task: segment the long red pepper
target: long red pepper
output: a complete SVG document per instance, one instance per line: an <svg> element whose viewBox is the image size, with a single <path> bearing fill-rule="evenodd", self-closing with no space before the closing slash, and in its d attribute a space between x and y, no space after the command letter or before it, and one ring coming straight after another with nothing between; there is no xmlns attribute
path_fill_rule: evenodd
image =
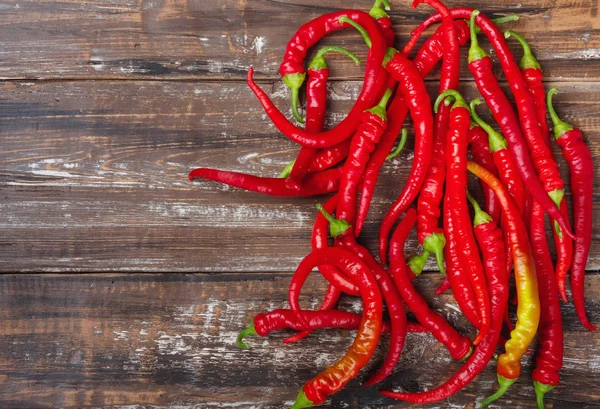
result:
<svg viewBox="0 0 600 409"><path fill-rule="evenodd" d="M369 13L377 22L379 26L383 33L387 46L393 47L395 40L395 33L392 27L392 22L389 16L386 12L390 10L391 6L389 0L375 0L373 5L369 12Z"/></svg>
<svg viewBox="0 0 600 409"><path fill-rule="evenodd" d="M501 397L518 378L521 370L520 360L535 336L538 327L540 314L540 306L535 267L526 229L521 215L515 205L506 187L492 174L484 168L469 160L467 166L468 170L486 183L493 189L501 204L503 212L507 219L507 230L514 261L514 271L518 298L517 317L517 322L509 340L505 344L505 352L498 357L497 374L500 387L494 394L481 403L481 406L486 406Z"/></svg>
<svg viewBox="0 0 600 409"><path fill-rule="evenodd" d="M335 219L324 209L319 209L330 221L330 233L336 240L336 245L344 247L348 249L365 261L374 274L386 304L391 324L391 332L390 345L384 362L376 374L364 383L368 386L378 382L386 378L393 370L400 357L404 344L406 332L406 313L400 297L392 279L373 257L367 249L357 243L352 230L346 222L342 220Z"/></svg>
<svg viewBox="0 0 600 409"><path fill-rule="evenodd" d="M365 366L375 351L380 337L382 324L382 304L381 293L372 272L362 260L350 252L340 248L330 248L310 253L299 265L290 284L290 305L305 329L309 326L299 307L297 298L292 297L292 294L299 295L295 290L300 288L315 266L325 264L334 264L339 268L359 286L363 304L363 316L355 340L344 356L334 364L304 384L292 408L297 409L318 405L324 403L328 396L340 390L344 385L357 376L361 368Z"/></svg>
<svg viewBox="0 0 600 409"><path fill-rule="evenodd" d="M284 179L280 178L265 178L252 175L235 172L224 171L207 168L198 168L191 171L188 176L191 182L196 178L202 178L218 182L246 190L273 196L287 197L310 196L321 195L337 191L339 187L340 178L342 174L342 168L337 168L331 169L309 175L306 179L302 187L298 190L287 187Z"/></svg>
<svg viewBox="0 0 600 409"><path fill-rule="evenodd" d="M349 21L359 24L367 33L372 45L368 56L363 87L357 100L347 117L335 127L327 131L318 133L311 133L298 128L288 120L275 106L269 98L252 79L253 69L248 71L248 84L259 100L268 115L280 132L293 141L308 147L321 148L335 145L350 137L355 130L360 119L360 113L374 105L381 95L386 84L387 75L380 65L385 57L385 40L379 26L369 14L358 10L343 10L323 15L302 26L287 44L283 62L280 67L280 72L283 77L292 74L304 73L303 63L308 49L330 32L350 27ZM299 88L304 80L291 86Z"/></svg>
<svg viewBox="0 0 600 409"><path fill-rule="evenodd" d="M469 134L469 141L470 151L474 161L481 165L498 177L498 172L490 149L488 135L480 126L476 125L471 127ZM496 223L500 222L501 208L493 192L486 184L482 183L482 188L484 195L484 207L486 212L493 218Z"/></svg>
<svg viewBox="0 0 600 409"><path fill-rule="evenodd" d="M375 148L388 126L386 111L386 107L392 92L389 88L379 103L379 104L363 113L360 125L352 139L349 158L345 162L341 179L338 197L337 212L337 218L345 221L352 225L354 225L356 219L358 190L359 184L364 175L364 171L371 154Z"/></svg>
<svg viewBox="0 0 600 409"><path fill-rule="evenodd" d="M236 342L240 349L248 349L249 347L244 341L245 337L250 336L259 336L264 337L268 336L271 332L284 329L291 329L298 330L302 329L302 325L297 319L294 312L289 309L277 309L266 313L259 313L254 317L252 322L243 330L238 335ZM353 330L358 328L362 319L362 315L340 310L314 311L307 310L302 312L306 318L311 330L328 328L335 329L346 329ZM407 322L407 333L426 333L430 332L420 324L415 322ZM390 323L385 320L382 324L381 333L386 334L390 332Z"/></svg>
<svg viewBox="0 0 600 409"><path fill-rule="evenodd" d="M538 406L539 409L544 409L544 395L555 387L559 382L560 378L558 371L563 367L564 339L560 303L556 295L558 290L549 249L546 237L544 213L540 205L534 202L532 212L530 228L530 238L535 261L541 309L538 339L538 349L536 357L536 366L532 373Z"/></svg>
<svg viewBox="0 0 600 409"><path fill-rule="evenodd" d="M441 102L448 96L452 96L454 100L451 110L447 136L446 161L447 166L446 179L446 192L445 212L450 212L462 263L470 278L472 287L476 297L480 320L479 333L473 344L477 345L485 336L490 329L491 323L491 309L489 295L483 267L472 230L466 195L467 181L466 165L468 141L470 126L470 113L469 108L461 94L454 90L449 90L440 94L435 103L435 110L437 111Z"/></svg>
<svg viewBox="0 0 600 409"><path fill-rule="evenodd" d="M509 293L508 274L504 266L504 246L501 231L491 217L484 212L477 206L474 221L474 230L484 259L486 275L490 290L492 306L492 326L487 335L475 349L464 365L448 380L443 384L426 392L418 393L380 392L387 397L418 403L429 403L443 400L453 395L470 383L486 366L492 357L500 336L503 320L503 316L507 306Z"/></svg>
<svg viewBox="0 0 600 409"><path fill-rule="evenodd" d="M409 234L416 221L416 211L412 208L407 211L405 216L399 224L395 231L391 240L391 246L397 247L396 256L393 263L390 268L390 272L402 297L410 310L414 313L418 321L427 329L431 330L433 336L447 347L452 357L457 360L463 360L467 358L471 352L471 344L467 338L459 334L441 315L430 309L426 302L414 287L408 273L408 268L403 253L404 245Z"/></svg>
<svg viewBox="0 0 600 409"><path fill-rule="evenodd" d="M523 56L519 64L527 84L529 90L533 96L536 108L537 118L542 134L543 141L547 146L553 159L554 158L551 148L549 128L547 120L546 95L543 83L543 74L539 63L532 53L529 45L523 37L514 31L507 30L505 33L506 38L513 37L518 40L523 49ZM566 287L566 277L572 261L573 253L573 244L572 240L561 232L555 225L553 230L557 253L557 259L555 273L558 280L558 290L564 302L567 302ZM563 189L562 193L558 197L561 212L567 221L569 220L568 207Z"/></svg>
<svg viewBox="0 0 600 409"><path fill-rule="evenodd" d="M348 56L358 65L360 61L356 55L340 47L334 46L325 46L319 50L308 66L308 78L306 88L306 124L305 129L309 132L321 132L323 128L326 111L327 91L327 82L329 75L329 68L325 59L325 55L330 52L336 52ZM302 147L296 159L286 182L289 187L298 189L307 173L313 159L317 153L317 149L306 147Z"/></svg>
<svg viewBox="0 0 600 409"><path fill-rule="evenodd" d="M584 141L583 136L579 128L575 128L571 125L561 120L556 113L552 104L552 98L558 91L555 87L549 91L547 98L548 109L554 126L554 134L556 143L561 147L563 155L569 164L571 188L573 200L573 212L576 236L574 248L573 260L571 268L571 284L573 300L577 314L584 327L591 331L597 330L595 326L590 323L586 313L584 298L584 287L585 271L592 235L593 217L592 213L593 207L593 187L594 167L590 150Z"/></svg>
<svg viewBox="0 0 600 409"><path fill-rule="evenodd" d="M379 253L381 262L385 264L389 233L393 225L400 215L413 202L423 183L431 160L433 132L433 117L428 93L419 72L413 63L395 49L389 48L384 65L398 84L398 89L402 94L407 104L414 123L415 133L415 154L410 173L407 181L400 195L386 215L380 229L379 236Z"/></svg>
<svg viewBox="0 0 600 409"><path fill-rule="evenodd" d="M550 217L558 222L563 232L573 238L574 237L559 209L546 193L536 174L520 125L508 100L500 87L493 73L491 60L484 50L478 47L473 47L473 42L477 46L476 34L472 30L471 47L474 51L469 56L469 69L473 75L480 91L492 111L494 117L501 127L505 136L509 141L509 147L518 165L519 171L524 182L534 199L538 200ZM499 59L510 86L518 102L517 106L524 122L526 131L534 133L539 130L535 113L535 107L531 96L528 91L522 74L502 34L493 22L486 15L478 14L473 18L481 30L489 39ZM431 16L424 21L411 33L417 37L428 27L442 18L439 13ZM468 7L452 8L451 13L454 18L470 19L473 12L478 11ZM530 121L535 119L535 124Z"/></svg>

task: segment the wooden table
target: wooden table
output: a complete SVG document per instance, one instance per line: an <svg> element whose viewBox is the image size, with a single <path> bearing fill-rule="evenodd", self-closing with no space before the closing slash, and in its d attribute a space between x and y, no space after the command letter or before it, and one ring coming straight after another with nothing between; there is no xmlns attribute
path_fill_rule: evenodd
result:
<svg viewBox="0 0 600 409"><path fill-rule="evenodd" d="M186 173L196 165L274 176L295 154L298 148L278 134L243 81L250 64L255 67L258 80L279 106L286 107L289 96L277 73L286 40L303 22L341 6L335 0L275 1L64 0L60 2L8 0L0 4L0 120L1 156L0 303L0 408L181 408L280 408L291 403L303 381L340 356L352 339L351 333L340 331L319 332L296 346L281 346L283 335L251 340L251 350L238 351L234 338L256 313L286 305L286 290L291 272L307 252L316 199L271 199L206 182L188 183ZM493 16L519 12L522 21L508 25L527 36L546 73L547 87L557 86L556 107L564 117L584 129L599 169L600 131L600 23L597 0L576 1L526 0L470 3ZM566 354L561 383L547 398L547 408L600 408L600 336L580 327L571 304L564 305ZM384 386L420 390L436 386L460 366L429 335L409 335L402 360ZM384 167L362 241L374 250L378 223L402 186L413 156L410 149ZM346 58L330 55L332 73L329 123L339 121L351 107L361 85L363 68L353 67ZM328 408L419 407L380 398L376 388L360 389L358 379L333 398ZM476 382L449 400L427 408L474 408L495 385L495 366L492 362ZM465 332L469 330L450 295L433 296L441 277L432 271L417 280L417 285L434 307ZM600 323L600 224L596 224L587 280L590 320ZM411 28L432 11L426 5L412 11L408 0L395 1L391 12L401 45ZM523 377L495 408L535 408L529 375L532 358L527 356ZM352 30L333 35L328 43L342 44L366 58L363 42ZM304 292L303 304L316 306L325 289L324 281L314 278ZM468 98L477 95L465 66L462 87ZM369 9L371 0L343 1L346 7ZM427 82L433 97L437 87L438 71ZM359 310L359 302L344 298L343 307ZM415 254L418 244L412 236L408 248ZM383 360L380 350L368 373ZM567 177L567 166L561 158L560 167ZM510 41L518 57L520 47ZM598 201L594 218L600 218Z"/></svg>

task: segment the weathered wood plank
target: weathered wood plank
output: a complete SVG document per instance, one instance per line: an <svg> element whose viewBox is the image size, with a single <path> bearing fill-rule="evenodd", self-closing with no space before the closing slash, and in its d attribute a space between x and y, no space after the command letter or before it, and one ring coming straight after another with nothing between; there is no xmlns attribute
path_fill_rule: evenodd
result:
<svg viewBox="0 0 600 409"><path fill-rule="evenodd" d="M90 1L66 0L59 2L46 2L35 0L8 0L3 3L0 18L0 36L2 40L1 77L46 79L65 78L149 78L172 79L192 78L214 79L243 78L250 64L255 66L259 75L275 78L286 42L300 25L321 14L339 9L340 5L319 0L302 1L228 0L213 1L193 0L182 2L162 0L131 0ZM468 3L494 16L520 12L523 21L509 26L526 34L547 74L555 78L580 80L597 78L600 74L600 29L597 0L568 1L527 0L495 3ZM393 1L392 17L398 37L398 47L406 41L412 28L432 11L425 5L414 11L410 6L411 0ZM362 73L343 58L332 56L335 77L359 78ZM357 34L349 32L333 36L331 40L356 50L364 60L365 50ZM372 0L345 1L343 7L369 10ZM447 1L450 6L466 5L462 0ZM465 69L463 76L469 75Z"/></svg>
<svg viewBox="0 0 600 409"><path fill-rule="evenodd" d="M315 214L314 205L317 199L278 199L227 188L211 182L187 182L186 174L192 167L205 166L275 177L298 149L275 131L243 83L131 82L66 82L45 83L3 83L0 88L0 192L2 196L0 226L0 271L265 271L292 270L309 250L309 237ZM600 123L597 116L600 84L563 83L555 104L562 114L585 130L597 165L600 154ZM372 212L365 229L363 241L373 249L380 219L398 193L410 166L412 141L407 151L383 168ZM329 121L339 121L348 110L360 86L359 82L339 82L332 85ZM599 230L596 225L589 269L600 270ZM280 84L263 84L280 106L285 104L287 94ZM464 83L463 88L469 97L475 95L472 83ZM596 201L595 216L600 219L600 202ZM566 178L567 166L561 158L560 166ZM416 242L411 239L410 248L416 250ZM430 84L433 96L437 86Z"/></svg>
<svg viewBox="0 0 600 409"><path fill-rule="evenodd" d="M4 348L0 349L0 406L15 409L56 408L92 408L117 409L144 408L279 408L290 404L303 382L340 357L351 342L354 331L319 331L297 345L284 346L280 342L288 332L280 332L267 339L249 338L250 350L240 352L235 345L235 336L256 313L285 306L289 274L245 274L230 275L64 275L0 276L0 340ZM561 383L547 398L547 407L555 409L598 408L600 399L597 386L600 381L600 334L586 332L577 322L572 306L564 305L566 353ZM460 367L430 335L409 335L403 356L394 373L381 387L401 387L411 390L434 387ZM380 397L376 388L360 389L360 382L382 362L384 350L380 350L374 360L357 380L332 398L329 408L417 408L474 408L495 385L495 364L491 363L473 384L447 401L434 405L421 406L397 403ZM434 307L463 331L469 331L463 319L459 319L451 296L434 297L433 290L441 279L432 273L415 281ZM525 358L522 378L495 408L535 408L530 377L531 359ZM600 274L589 276L590 315L594 322L600 321ZM304 305L316 305L325 289L323 280L312 278L307 283L302 301ZM361 303L348 298L343 301L342 308L358 311Z"/></svg>

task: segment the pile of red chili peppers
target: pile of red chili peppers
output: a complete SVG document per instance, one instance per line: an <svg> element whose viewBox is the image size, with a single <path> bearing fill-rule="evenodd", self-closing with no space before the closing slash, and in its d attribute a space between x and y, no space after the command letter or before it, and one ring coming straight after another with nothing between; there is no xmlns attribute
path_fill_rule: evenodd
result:
<svg viewBox="0 0 600 409"><path fill-rule="evenodd" d="M239 347L248 348L242 339L249 335L267 336L273 331L288 328L298 332L283 342L297 342L319 328L357 329L356 337L347 354L303 385L292 409L319 405L358 375L372 357L383 333L391 336L385 361L365 385L377 384L392 373L402 353L407 332L428 332L445 346L451 356L463 364L452 377L427 392L381 391L387 397L412 402L436 402L450 397L470 383L493 358L497 348L503 350L497 359L498 390L480 403L482 407L501 397L521 374L521 360L537 334L536 364L532 374L538 406L543 409L544 395L558 384L563 358L563 337L560 301L568 302L567 279L570 270L571 296L581 323L590 331L597 329L588 321L584 301L584 279L592 232L593 162L580 130L560 119L552 104L556 89L545 91L542 71L526 40L515 31L501 31L496 24L518 19L514 15L493 20L478 11L465 7L448 9L440 0L414 0L413 8L424 2L436 11L418 26L402 50L393 48L397 41L389 15L389 1L377 0L370 11L342 10L320 16L300 27L287 44L280 70L282 79L292 92L291 112L302 128L288 119L253 80L253 68L248 69L249 86L278 130L301 147L296 159L275 179L204 168L192 170L189 179L204 178L260 193L277 196L311 196L332 194L318 209L312 235L312 252L302 260L289 285L289 308L258 314L238 338ZM356 55L335 45L321 48L304 68L308 51L331 32L348 29L360 31L368 50L363 87L346 119L324 131L329 71L325 55L330 52L340 53L359 63ZM407 182L383 219L379 233L378 261L357 239L366 220L381 166L402 151L408 136L403 126L408 115L412 120L414 131L414 157ZM477 333L472 339L456 330L442 315L432 309L412 283L432 254L446 280L435 294L451 289L456 302ZM330 284L318 311L303 310L299 304L299 294L307 277L316 267ZM459 90L461 48L468 44L467 63L481 96L467 103ZM554 130L554 139L569 166L573 217L571 221L564 186L553 151L548 116ZM513 95L513 104L494 73L494 62L478 42L478 33L488 38ZM361 315L335 309L341 294L361 297L363 308ZM423 81L441 60L438 98L433 105ZM403 254L406 241L414 226L423 252L407 260ZM480 179L484 200L481 206L467 190L469 172ZM442 23L410 59L413 49L424 30L438 22ZM549 214L556 251L555 262L550 252L545 227L545 214ZM514 279L516 291L516 323L508 312L510 282ZM477 106L486 103L497 126L485 122L479 115ZM304 83L306 92L305 119L301 114L299 95ZM524 54L519 63L515 61L511 47ZM418 322L407 321L407 309L411 311Z"/></svg>

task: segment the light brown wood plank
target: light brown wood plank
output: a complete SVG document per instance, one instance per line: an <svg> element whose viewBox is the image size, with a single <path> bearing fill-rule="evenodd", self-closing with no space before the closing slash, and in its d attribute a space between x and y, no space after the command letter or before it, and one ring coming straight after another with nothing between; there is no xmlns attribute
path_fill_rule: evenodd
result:
<svg viewBox="0 0 600 409"><path fill-rule="evenodd" d="M271 198L203 181L190 183L186 176L193 167L204 166L274 177L295 154L297 147L276 132L244 84L144 82L61 82L46 83L4 83L0 88L0 195L0 271L22 271L267 271L292 270L309 251L309 239L315 214L314 203L324 198ZM584 129L593 152L597 170L600 153L600 123L597 118L600 84L560 84L561 92L556 98L557 108L562 115ZM409 139L407 151L383 168L373 206L362 239L374 251L380 221L402 186L412 160L412 143ZM329 122L337 121L347 112L360 85L356 82L333 83ZM600 270L599 229L595 224L593 245L588 270ZM287 95L282 86L262 83L282 106ZM461 85L469 98L475 95L472 83ZM414 236L409 243L410 252L418 251ZM567 167L561 157L559 166L567 178ZM596 201L595 220L600 219L600 202ZM433 96L437 87L432 84L430 89Z"/></svg>
<svg viewBox="0 0 600 409"><path fill-rule="evenodd" d="M316 0L303 1L229 0L210 1L194 0L183 2L160 0L130 0L90 1L65 0L60 2L10 0L3 3L0 19L0 32L2 56L0 60L0 77L45 79L64 78L242 79L250 65L255 66L258 75L277 78L279 65L286 43L300 25L320 15L340 8L339 3ZM467 4L495 16L518 13L523 17L519 23L507 25L525 34L529 39L548 76L568 80L591 80L599 76L600 42L597 0L526 0L496 3L472 2ZM392 15L398 38L397 46L402 46L409 37L409 32L432 11L425 5L414 11L410 6L412 0L393 1ZM346 58L331 56L334 78L361 78L362 71L353 67ZM344 32L327 40L355 49L364 60L366 53L361 39L354 32ZM344 7L369 11L371 0L344 1ZM447 2L451 6L464 6L465 2L455 0ZM470 74L464 69L464 79Z"/></svg>
<svg viewBox="0 0 600 409"><path fill-rule="evenodd" d="M230 275L64 275L0 276L0 340L4 348L0 349L0 406L15 409L56 408L101 408L105 409L156 408L254 408L269 409L288 407L303 382L340 357L351 342L354 332L331 330L318 331L299 344L284 346L280 341L291 332L276 332L269 338L247 338L252 349L240 352L235 344L235 336L257 313L287 306L286 297L290 274L244 274ZM563 307L565 322L565 361L560 385L546 398L547 408L557 409L598 408L600 397L596 386L600 380L600 334L587 332L579 325L570 304ZM428 334L408 335L403 356L395 371L380 388L402 387L412 390L434 387L459 368L443 347ZM382 362L384 352L382 348L364 372L343 391L333 397L328 408L474 408L495 385L495 363L490 363L480 376L462 392L437 405L418 406L394 402L379 396L376 388L360 388L360 382ZM522 377L495 408L536 408L530 378L531 356L525 357ZM437 274L416 279L417 285L434 307L465 333L470 331L463 319L458 319L451 295L438 298L431 293L440 280ZM591 319L600 322L600 274L588 276ZM324 281L315 277L308 280L302 300L303 305L316 305L325 290ZM359 312L360 302L346 297L340 307Z"/></svg>

